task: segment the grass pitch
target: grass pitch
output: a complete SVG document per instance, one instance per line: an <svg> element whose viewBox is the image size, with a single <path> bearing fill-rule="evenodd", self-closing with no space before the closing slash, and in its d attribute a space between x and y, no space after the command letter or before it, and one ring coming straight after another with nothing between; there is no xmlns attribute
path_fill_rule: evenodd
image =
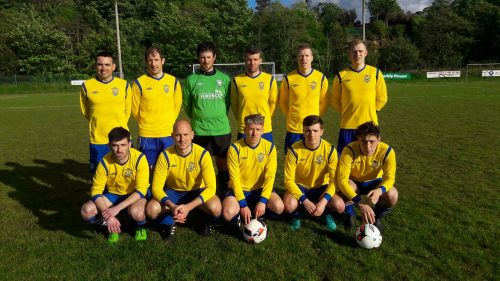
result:
<svg viewBox="0 0 500 281"><path fill-rule="evenodd" d="M394 147L398 161L397 184L401 197L395 211L385 221L386 226L381 247L376 250L364 250L356 246L352 233L345 231L341 225L336 233L330 235L321 221L304 219L300 232L289 231L286 221L268 221L269 238L260 245L250 245L217 229L212 237L204 238L190 227L181 227L173 241L163 242L156 232L150 232L149 239L143 243L135 242L131 236L123 235L117 245L109 246L104 237L96 234L80 219L79 210L83 202L89 199L88 144L87 124L79 111L77 87L71 93L28 93L0 96L0 226L0 280L7 280L336 280L495 280L498 275L500 210L497 182L500 177L499 159L500 129L500 81L480 81L476 82L410 82L389 84L389 102L379 115L383 140ZM283 160L282 145L285 131L283 114L277 113L274 119L274 132L279 151L279 165L275 188L283 192ZM325 140L336 143L338 127L338 115L330 108L325 118ZM132 118L129 125L136 136L136 123Z"/></svg>

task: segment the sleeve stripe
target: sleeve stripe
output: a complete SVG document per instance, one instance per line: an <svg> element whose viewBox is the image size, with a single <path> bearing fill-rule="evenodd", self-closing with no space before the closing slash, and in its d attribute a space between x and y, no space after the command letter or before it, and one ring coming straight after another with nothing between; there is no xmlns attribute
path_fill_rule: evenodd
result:
<svg viewBox="0 0 500 281"><path fill-rule="evenodd" d="M295 156L296 160L298 157L297 152L291 147L290 146L289 151Z"/></svg>
<svg viewBox="0 0 500 281"><path fill-rule="evenodd" d="M105 159L101 159L100 163L102 164L105 170L107 175L109 174L109 171L107 166L104 160Z"/></svg>
<svg viewBox="0 0 500 281"><path fill-rule="evenodd" d="M202 160L204 156L207 152L206 148L205 151L204 149L200 157L199 164L201 167ZM203 199L202 200L203 202Z"/></svg>
<svg viewBox="0 0 500 281"><path fill-rule="evenodd" d="M135 168L137 170L139 164L141 159L144 157L142 156L146 156L142 153L141 154L138 158L136 163Z"/></svg>
<svg viewBox="0 0 500 281"><path fill-rule="evenodd" d="M231 145L232 149L233 147L236 152L237 152L239 158L239 151L235 144L233 142Z"/></svg>
<svg viewBox="0 0 500 281"><path fill-rule="evenodd" d="M289 88L289 84L288 77L289 76L285 75L285 79L288 90Z"/></svg>
<svg viewBox="0 0 500 281"><path fill-rule="evenodd" d="M272 87L272 85L274 81L274 77L272 76L271 75L270 86L270 90Z"/></svg>
<svg viewBox="0 0 500 281"><path fill-rule="evenodd" d="M355 157L356 157L353 149L351 148L353 147L348 146L344 147L345 150L346 147L350 149L353 156L352 164L354 161Z"/></svg>
<svg viewBox="0 0 500 281"><path fill-rule="evenodd" d="M137 190L135 192L140 195L141 198L145 198L144 194L141 192Z"/></svg>
<svg viewBox="0 0 500 281"><path fill-rule="evenodd" d="M342 79L340 75L340 72L339 72L335 74L337 75L335 76L337 76L340 83L342 83Z"/></svg>
<svg viewBox="0 0 500 281"><path fill-rule="evenodd" d="M175 78L174 87L174 93L176 91L177 85L178 84L178 80L179 79Z"/></svg>
<svg viewBox="0 0 500 281"><path fill-rule="evenodd" d="M270 155L272 152L275 146L275 145L271 143L271 147L268 155Z"/></svg>
<svg viewBox="0 0 500 281"><path fill-rule="evenodd" d="M141 82L140 84L138 79L135 79L135 83L139 89L140 93L141 91L141 97L142 95L142 89Z"/></svg>
<svg viewBox="0 0 500 281"><path fill-rule="evenodd" d="M383 164L384 164L386 159L390 152L391 152L392 148L390 145L387 150L383 160L382 163Z"/></svg>
<svg viewBox="0 0 500 281"><path fill-rule="evenodd" d="M87 94L87 90L86 87L84 83L82 83L82 87L85 93L85 96L87 96L88 92Z"/></svg>
<svg viewBox="0 0 500 281"><path fill-rule="evenodd" d="M324 79L325 81L326 76L323 74L321 81L321 88L322 90Z"/></svg>
<svg viewBox="0 0 500 281"><path fill-rule="evenodd" d="M235 86L235 87L237 94L239 91L238 90L238 86L236 81L236 77L233 78L233 82Z"/></svg>
<svg viewBox="0 0 500 281"><path fill-rule="evenodd" d="M379 73L379 69L377 67L376 72L376 80L378 80Z"/></svg>
<svg viewBox="0 0 500 281"><path fill-rule="evenodd" d="M129 84L130 83L126 82L125 91L125 97L127 97L128 93Z"/></svg>
<svg viewBox="0 0 500 281"><path fill-rule="evenodd" d="M331 147L331 148L330 152L328 156L328 160L330 160L335 148L333 144Z"/></svg>
<svg viewBox="0 0 500 281"><path fill-rule="evenodd" d="M167 154L165 150L163 150L162 153L164 156L167 162L167 165L169 169L170 167L170 162Z"/></svg>

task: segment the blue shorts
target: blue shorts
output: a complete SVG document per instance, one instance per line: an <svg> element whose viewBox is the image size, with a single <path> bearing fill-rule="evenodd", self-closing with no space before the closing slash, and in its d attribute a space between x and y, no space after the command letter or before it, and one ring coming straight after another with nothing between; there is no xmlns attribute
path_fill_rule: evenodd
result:
<svg viewBox="0 0 500 281"><path fill-rule="evenodd" d="M318 202L321 196L326 191L327 185L324 185L317 188L309 189L306 188L300 185L298 185L300 189L306 197L308 199L313 202Z"/></svg>
<svg viewBox="0 0 500 281"><path fill-rule="evenodd" d="M353 181L356 185L358 189L358 194L363 195L365 195L372 190L376 189L383 179L382 178L378 178L373 180L363 182Z"/></svg>
<svg viewBox="0 0 500 281"><path fill-rule="evenodd" d="M168 188L167 187L166 192L167 196L170 201L175 204L186 204L190 202L200 195L202 191L206 188L197 189L199 190L185 191L178 191Z"/></svg>
<svg viewBox="0 0 500 281"><path fill-rule="evenodd" d="M274 144L274 139L272 133L273 132L267 132L269 133L265 133L260 136L264 139L265 139ZM237 141L238 140L245 137L246 134L244 133L238 133L237 137Z"/></svg>
<svg viewBox="0 0 500 281"><path fill-rule="evenodd" d="M341 155L343 148L353 141L356 141L356 129L340 129L338 138L337 151L339 156Z"/></svg>
<svg viewBox="0 0 500 281"><path fill-rule="evenodd" d="M90 170L92 175L94 175L98 164L106 154L110 152L110 147L106 144L89 144L90 156L89 163L90 161Z"/></svg>
<svg viewBox="0 0 500 281"><path fill-rule="evenodd" d="M167 148L174 144L174 141L172 137L150 138L146 137L142 137L138 136L138 150L145 154L148 163L152 168L156 163L157 159L160 153Z"/></svg>
<svg viewBox="0 0 500 281"><path fill-rule="evenodd" d="M303 134L301 134L288 132L286 133L285 142L285 154L286 154L288 149L296 142L302 140L304 140L304 138Z"/></svg>
<svg viewBox="0 0 500 281"><path fill-rule="evenodd" d="M96 199L102 196L106 198L115 206L123 201L128 198L130 194L126 195L120 195L109 192L107 192L100 195L95 195L92 199L92 200L94 203ZM142 197L146 199L150 199L152 196L151 189L148 188L147 192L146 194L141 196ZM139 194L140 194L140 192L136 192Z"/></svg>
<svg viewBox="0 0 500 281"><path fill-rule="evenodd" d="M246 201L248 206L253 207L258 203L259 203L261 199L261 195L262 189L257 189L259 190L247 191L243 191L245 197L245 201ZM234 192L231 188L225 195L225 197L231 196L235 197Z"/></svg>

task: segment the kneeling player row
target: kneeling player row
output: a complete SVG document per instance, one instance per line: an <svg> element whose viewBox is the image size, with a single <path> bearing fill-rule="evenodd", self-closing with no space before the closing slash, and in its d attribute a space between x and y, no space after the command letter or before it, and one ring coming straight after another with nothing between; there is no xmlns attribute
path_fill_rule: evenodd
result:
<svg viewBox="0 0 500 281"><path fill-rule="evenodd" d="M323 138L323 122L320 117L312 115L303 119L304 140L294 143L287 153L284 173L286 191L282 199L273 189L277 165L276 149L272 143L261 138L264 119L259 113L245 117L245 137L233 143L229 149L227 158L230 176L230 190L221 195L222 201L216 194L216 177L210 153L192 142L194 133L189 122L182 120L175 122L173 136L175 144L161 152L156 163L151 189L149 189L149 167L145 155L131 147L130 133L122 127L111 130L108 137L111 150L98 165L91 191L92 199L84 204L81 211L84 220L97 225L106 225L110 234L108 240L112 243L117 241L121 230L117 214L127 208L129 216L137 225L135 240L144 240L147 236L145 229L146 217L159 223L163 237L168 238L174 233L176 223L185 223L191 210L198 208L205 213L203 234L208 235L212 232L211 225L222 215L226 221L236 225L239 220L246 224L252 216L256 218L265 216L273 218L285 212L290 221L290 228L297 231L300 227L299 211L301 205L311 216L324 216L327 229L335 232L336 224L329 212L347 213L346 224L351 227L356 223L354 206L358 205L364 222L373 223L381 228L380 220L397 202L398 193L394 187L396 166L395 153L390 146L380 141L380 129L370 121L357 128L357 141L350 143L343 151L339 160L335 148Z"/></svg>

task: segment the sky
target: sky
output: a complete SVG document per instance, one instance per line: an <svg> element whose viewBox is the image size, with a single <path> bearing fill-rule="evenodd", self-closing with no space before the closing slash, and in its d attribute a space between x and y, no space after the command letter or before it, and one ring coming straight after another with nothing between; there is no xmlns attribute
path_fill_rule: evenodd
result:
<svg viewBox="0 0 500 281"><path fill-rule="evenodd" d="M396 0L403 11L409 11L413 12L422 11L426 7L430 6L434 0ZM314 2L329 2L334 3L341 7L341 8L349 10L355 8L358 18L361 17L361 12L362 0L317 0ZM304 0L283 0L279 1L285 6L289 6L297 2L301 2ZM255 0L249 0L249 7L255 7ZM368 15L367 18L368 21Z"/></svg>

